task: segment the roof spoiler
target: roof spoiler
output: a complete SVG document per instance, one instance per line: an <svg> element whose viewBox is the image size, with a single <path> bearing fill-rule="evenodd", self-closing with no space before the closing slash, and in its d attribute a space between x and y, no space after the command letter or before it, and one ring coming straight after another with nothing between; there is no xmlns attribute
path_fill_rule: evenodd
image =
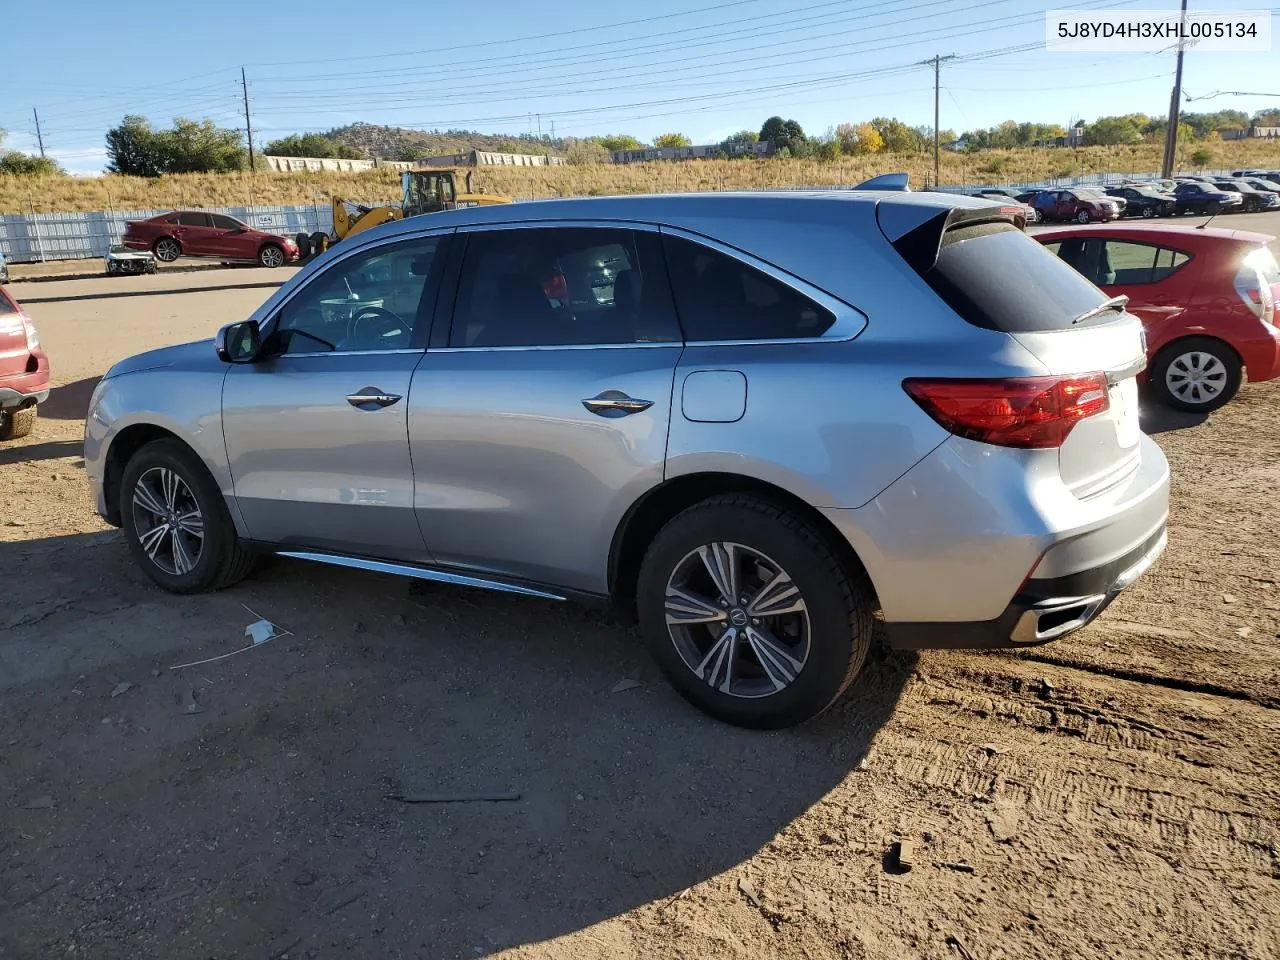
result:
<svg viewBox="0 0 1280 960"><path fill-rule="evenodd" d="M874 190L910 192L909 182L909 174L905 172L878 175L853 187L854 190Z"/></svg>
<svg viewBox="0 0 1280 960"><path fill-rule="evenodd" d="M903 205L886 205L885 201L877 204L877 220L882 231L899 255L922 277L936 262L947 233L959 227L993 223L1007 223L1025 231L1025 219L1017 207L996 205L976 208L952 208L948 210L904 209Z"/></svg>

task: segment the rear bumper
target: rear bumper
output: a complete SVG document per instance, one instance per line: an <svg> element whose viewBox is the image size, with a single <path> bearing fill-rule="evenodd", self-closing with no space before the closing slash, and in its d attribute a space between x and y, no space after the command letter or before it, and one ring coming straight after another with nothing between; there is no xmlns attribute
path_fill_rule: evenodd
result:
<svg viewBox="0 0 1280 960"><path fill-rule="evenodd" d="M1091 569L1058 578L1030 580L999 617L988 621L953 623L895 623L887 625L890 644L898 649L925 649L948 648L986 649L1034 646L1057 640L1086 626L1099 616L1123 590L1145 573L1163 551L1168 540L1164 524L1150 538L1124 556Z"/></svg>
<svg viewBox="0 0 1280 960"><path fill-rule="evenodd" d="M13 409L44 402L48 398L50 391L50 370L47 356L38 348L33 354L37 361L37 369L32 372L0 377L0 409Z"/></svg>
<svg viewBox="0 0 1280 960"><path fill-rule="evenodd" d="M1249 382L1262 382L1280 377L1280 331L1257 320L1260 332L1258 337L1240 341L1236 345L1239 351L1246 370Z"/></svg>
<svg viewBox="0 0 1280 960"><path fill-rule="evenodd" d="M1079 499L1062 483L1057 450L1009 450L952 437L867 505L854 509L827 509L822 512L841 531L862 560L873 583L891 641L900 646L1007 646L1048 641L1069 631L1046 634L1040 627L1027 639L1015 640L1015 628L1026 613L1074 612L1078 628L1098 614L1131 579L1123 576L1148 554L1158 555L1168 515L1169 469L1162 450L1149 436L1141 435L1134 471L1096 496ZM1080 605L1076 602L1102 596L1102 601Z"/></svg>

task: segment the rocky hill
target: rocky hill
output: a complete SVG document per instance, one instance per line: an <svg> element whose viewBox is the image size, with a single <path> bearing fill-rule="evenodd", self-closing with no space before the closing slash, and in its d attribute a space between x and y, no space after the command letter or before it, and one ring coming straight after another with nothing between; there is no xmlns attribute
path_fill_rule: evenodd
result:
<svg viewBox="0 0 1280 960"><path fill-rule="evenodd" d="M468 130L422 131L390 126L357 123L327 131L324 135L330 139L354 147L368 157L393 160L415 160L427 156L461 152L472 149L501 152L563 154L565 146L564 140L502 134L487 134Z"/></svg>

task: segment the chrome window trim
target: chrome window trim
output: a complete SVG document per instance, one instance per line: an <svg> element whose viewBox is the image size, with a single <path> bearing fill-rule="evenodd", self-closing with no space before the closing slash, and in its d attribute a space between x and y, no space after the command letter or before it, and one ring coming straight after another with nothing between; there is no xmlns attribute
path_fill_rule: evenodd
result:
<svg viewBox="0 0 1280 960"><path fill-rule="evenodd" d="M506 346L460 346L428 347L429 353L498 352L564 350L623 349L681 346L711 347L728 346L769 346L842 342L854 339L867 327L868 319L862 311L810 284L742 250L689 230L643 221L595 219L557 219L460 225L455 232L459 235L510 229L569 228L620 229L676 236L707 247L753 268L815 302L832 313L836 319L830 328L819 337L700 341L679 340L624 343Z"/></svg>
<svg viewBox="0 0 1280 960"><path fill-rule="evenodd" d="M394 246L435 236L444 237L452 236L457 228L448 227L422 230L406 234L398 234L370 242L355 245L350 249L344 251L332 261L303 279L259 322L260 335L265 336L268 326L277 321L286 306L304 290L308 288L331 270L355 256L374 250L381 246ZM272 359L289 358L380 355L399 354L422 354L426 348L418 348L383 350L373 350L315 351L303 353L286 353Z"/></svg>

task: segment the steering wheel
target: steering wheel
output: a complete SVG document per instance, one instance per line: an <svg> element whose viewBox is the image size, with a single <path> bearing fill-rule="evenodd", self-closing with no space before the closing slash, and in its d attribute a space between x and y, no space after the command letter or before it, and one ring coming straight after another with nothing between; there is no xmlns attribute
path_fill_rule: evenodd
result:
<svg viewBox="0 0 1280 960"><path fill-rule="evenodd" d="M396 349L408 347L412 331L402 318L393 312L380 307L366 306L356 308L349 320L346 339L349 349L363 350Z"/></svg>

